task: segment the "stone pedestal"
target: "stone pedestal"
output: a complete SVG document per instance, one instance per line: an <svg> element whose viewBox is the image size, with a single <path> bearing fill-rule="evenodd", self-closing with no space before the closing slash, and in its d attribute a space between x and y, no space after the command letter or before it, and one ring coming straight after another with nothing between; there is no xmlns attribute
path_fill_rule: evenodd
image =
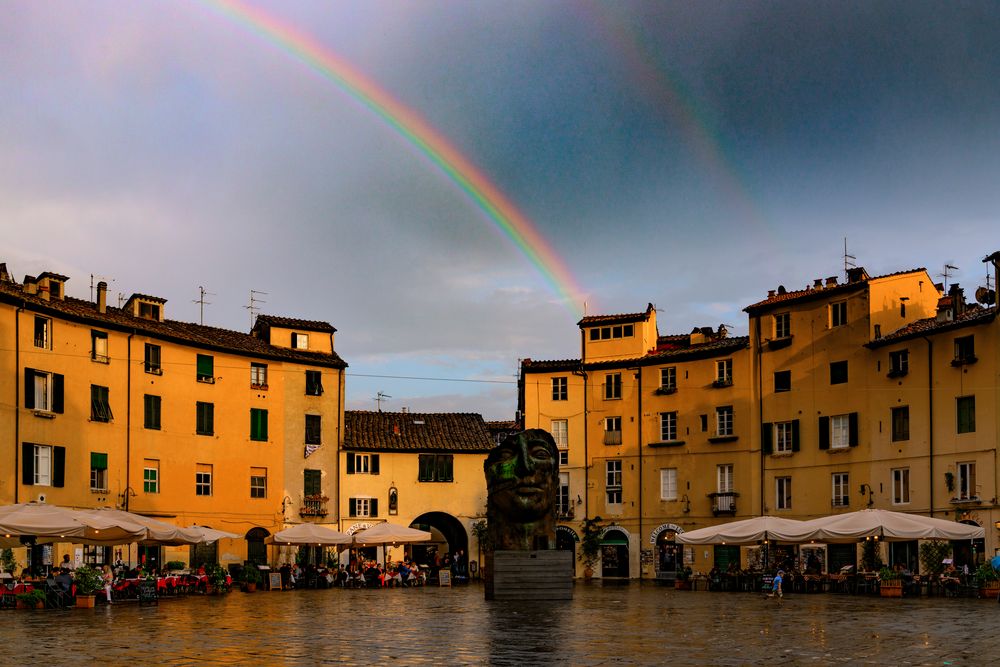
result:
<svg viewBox="0 0 1000 667"><path fill-rule="evenodd" d="M573 552L562 550L537 550L535 551L496 551L486 557L486 599L505 600L571 600L573 592Z"/></svg>

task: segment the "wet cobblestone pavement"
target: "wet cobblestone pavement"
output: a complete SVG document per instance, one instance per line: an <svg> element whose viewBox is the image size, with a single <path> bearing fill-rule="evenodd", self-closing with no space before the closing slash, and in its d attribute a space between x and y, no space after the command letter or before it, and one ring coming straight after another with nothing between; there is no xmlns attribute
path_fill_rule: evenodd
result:
<svg viewBox="0 0 1000 667"><path fill-rule="evenodd" d="M481 587L341 591L327 590L245 594L238 591L223 597L188 597L141 608L133 604L92 610L0 612L0 635L6 664L63 664L99 662L106 665L139 664L353 664L616 665L636 664L713 665L772 664L987 665L1000 663L1000 606L994 601L949 598L891 599L829 595L795 595L779 601L745 593L684 592L636 583L626 586L576 585L572 603L485 603Z"/></svg>

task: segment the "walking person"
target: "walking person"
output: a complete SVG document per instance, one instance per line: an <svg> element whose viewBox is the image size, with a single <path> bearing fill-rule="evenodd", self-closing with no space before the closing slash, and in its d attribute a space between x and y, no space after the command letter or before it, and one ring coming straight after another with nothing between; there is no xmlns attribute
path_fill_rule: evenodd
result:
<svg viewBox="0 0 1000 667"><path fill-rule="evenodd" d="M767 597L772 597L777 596L780 600L783 596L782 587L784 571L779 569L772 582L772 592Z"/></svg>

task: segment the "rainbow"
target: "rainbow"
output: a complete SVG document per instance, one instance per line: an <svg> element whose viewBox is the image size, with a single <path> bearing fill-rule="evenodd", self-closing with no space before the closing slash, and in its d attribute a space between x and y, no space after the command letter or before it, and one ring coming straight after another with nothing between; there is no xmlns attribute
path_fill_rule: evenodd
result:
<svg viewBox="0 0 1000 667"><path fill-rule="evenodd" d="M394 98L376 83L308 34L285 23L258 8L248 6L238 0L204 0L204 4L243 26L251 32L278 47L334 84L376 115L425 156L484 213L486 217L535 267L564 304L578 317L582 315L583 292L562 260L543 237L535 225L468 159L417 113Z"/></svg>

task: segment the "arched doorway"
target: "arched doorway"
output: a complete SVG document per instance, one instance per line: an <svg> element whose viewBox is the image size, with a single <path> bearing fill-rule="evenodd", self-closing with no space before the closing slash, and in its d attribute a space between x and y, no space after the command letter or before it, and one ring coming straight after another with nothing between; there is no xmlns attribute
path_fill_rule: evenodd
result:
<svg viewBox="0 0 1000 667"><path fill-rule="evenodd" d="M576 551L576 545L579 541L579 537L572 528L560 525L556 527L556 549L570 551L575 557Z"/></svg>
<svg viewBox="0 0 1000 667"><path fill-rule="evenodd" d="M608 528L603 534L601 540L602 578L629 578L629 546L628 535L620 528Z"/></svg>
<svg viewBox="0 0 1000 667"><path fill-rule="evenodd" d="M654 562L657 579L671 582L675 580L677 568L682 562L682 547L676 544L676 534L684 532L681 527L672 523L660 524L651 534L649 541L655 545L655 558Z"/></svg>
<svg viewBox="0 0 1000 667"><path fill-rule="evenodd" d="M189 561L191 568L197 568L204 564L218 564L218 548L217 541L210 544L201 543L190 545ZM210 526L201 526L205 528L210 528Z"/></svg>
<svg viewBox="0 0 1000 667"><path fill-rule="evenodd" d="M247 542L247 561L253 564L264 565L268 563L267 552L267 548L265 544L265 539L271 534L265 528L256 527L247 532L245 538Z"/></svg>
<svg viewBox="0 0 1000 667"><path fill-rule="evenodd" d="M448 556L454 557L455 554L461 552L455 567L456 576L468 576L469 550L468 533L460 521L452 515L442 512L428 512L417 517L411 522L410 527L431 532L437 539L429 543L416 543L411 546L411 557L419 564L433 567L439 560L442 564Z"/></svg>

